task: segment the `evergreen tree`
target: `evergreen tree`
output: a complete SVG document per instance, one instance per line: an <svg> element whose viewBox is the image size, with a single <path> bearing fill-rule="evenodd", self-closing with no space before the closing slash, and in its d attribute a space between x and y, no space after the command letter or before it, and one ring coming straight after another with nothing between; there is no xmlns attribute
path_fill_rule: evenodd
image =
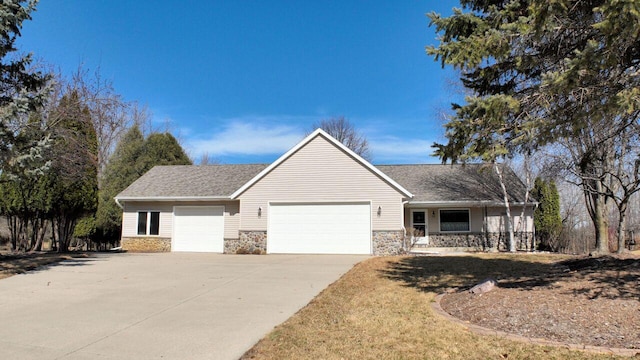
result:
<svg viewBox="0 0 640 360"><path fill-rule="evenodd" d="M535 178L534 187L532 191L532 196L538 200L539 204L534 213L534 222L539 249L542 250L559 251L559 236L562 229L562 221L560 211L560 197L554 180L546 181L540 178Z"/></svg>
<svg viewBox="0 0 640 360"><path fill-rule="evenodd" d="M580 181L596 232L596 253L608 253L606 213L607 200L611 198L611 178L615 177L616 161L628 158L623 154L617 154L619 144L635 138L640 130L640 78L637 74L640 61L640 3L634 0L556 1L499 1L461 0L463 10L457 9L451 17L445 18L430 13L431 22L441 34L439 46L427 48L427 53L461 71L463 85L474 93L461 105L454 105L455 113L445 125L447 144L434 144L437 154L444 160L494 159L519 153L528 153L548 144L559 145L566 149L567 166Z"/></svg>
<svg viewBox="0 0 640 360"><path fill-rule="evenodd" d="M122 219L122 210L117 205L114 200L115 196L147 171L139 165L138 159L142 156L144 149L144 138L138 126L134 124L124 135L118 143L114 152L107 164L104 171L104 176L99 197L98 210L96 216L96 225L99 239L112 240L119 238Z"/></svg>
<svg viewBox="0 0 640 360"><path fill-rule="evenodd" d="M45 135L37 141L30 142L31 147L15 146L21 133L38 124L28 122L29 115L40 108L47 96L49 90L48 81L50 76L29 69L32 60L30 55L22 56L16 56L15 40L19 37L23 22L31 18L30 13L35 10L36 0L8 0L0 2L0 170L6 173L8 165L15 168L22 165L23 170L39 170L28 168L38 163L37 158L47 144Z"/></svg>
<svg viewBox="0 0 640 360"><path fill-rule="evenodd" d="M48 185L44 176L44 171L50 168L50 145L38 144L45 135L41 117L34 113L30 118L27 127L14 138L12 149L12 154L29 154L20 156L5 164L0 180L0 212L7 220L10 233L10 239L12 250L39 250L47 229L47 221L51 205L51 199Z"/></svg>
<svg viewBox="0 0 640 360"><path fill-rule="evenodd" d="M21 249L26 250L39 246L35 243L44 235L40 213L47 206L42 203L46 201L40 178L51 163L45 160L45 154L50 145L49 137L44 129L42 120L31 116L40 110L48 95L51 85L48 81L50 76L31 69L32 55L16 55L15 41L19 36L24 21L31 19L31 12L35 10L37 0L7 0L0 3L0 162L1 182L0 191L3 196L0 200L2 214L8 217L11 234L11 242L14 250Z"/></svg>
<svg viewBox="0 0 640 360"><path fill-rule="evenodd" d="M134 125L123 137L118 144L105 169L103 182L103 186L100 192L99 203L96 221L97 230L100 237L106 241L113 241L119 238L121 233L122 211L113 200L115 196L153 167L157 165L191 165L191 161L175 138L169 133L152 133L145 140L138 126Z"/></svg>
<svg viewBox="0 0 640 360"><path fill-rule="evenodd" d="M144 150L141 157L137 160L140 162L139 168L142 169L142 175L156 165L189 165L193 163L186 154L183 149L174 136L167 132L164 133L153 133L148 136L144 144Z"/></svg>
<svg viewBox="0 0 640 360"><path fill-rule="evenodd" d="M54 233L54 237L58 244L58 251L63 252L67 251L72 239L77 222L84 217L93 215L96 211L98 199L97 164L97 137L88 108L82 104L77 93L73 92L62 97L58 105L49 117L50 125L54 132L53 155L53 163L46 176L49 182L53 200L51 215Z"/></svg>

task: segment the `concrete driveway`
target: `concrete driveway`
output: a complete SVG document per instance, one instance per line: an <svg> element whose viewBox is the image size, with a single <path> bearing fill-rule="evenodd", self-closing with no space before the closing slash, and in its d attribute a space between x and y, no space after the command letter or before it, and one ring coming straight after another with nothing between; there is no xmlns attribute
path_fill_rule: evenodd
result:
<svg viewBox="0 0 640 360"><path fill-rule="evenodd" d="M284 321L305 305L322 290L367 256L297 255L269 255L265 256L182 253L157 254L104 254L93 258L69 260L46 269L0 280L0 359L236 359L273 328Z"/></svg>

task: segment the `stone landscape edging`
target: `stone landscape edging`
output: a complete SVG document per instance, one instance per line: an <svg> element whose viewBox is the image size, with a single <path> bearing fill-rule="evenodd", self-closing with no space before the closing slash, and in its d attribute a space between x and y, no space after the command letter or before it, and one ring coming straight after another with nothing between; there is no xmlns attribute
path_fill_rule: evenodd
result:
<svg viewBox="0 0 640 360"><path fill-rule="evenodd" d="M483 327L460 319L451 315L442 308L440 302L447 293L443 293L436 296L434 300L431 304L431 307L436 313L450 321L464 326L474 333L481 335L491 335L500 337L515 341L527 343L535 345L549 346L599 353L603 353L629 357L636 356L640 356L640 349L634 349L620 348L597 346L559 342L541 338L532 338Z"/></svg>

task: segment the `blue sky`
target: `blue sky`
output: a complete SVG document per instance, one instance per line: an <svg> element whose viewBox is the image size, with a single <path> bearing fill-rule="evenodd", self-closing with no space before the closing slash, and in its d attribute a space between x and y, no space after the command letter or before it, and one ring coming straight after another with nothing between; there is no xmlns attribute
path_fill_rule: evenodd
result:
<svg viewBox="0 0 640 360"><path fill-rule="evenodd" d="M336 116L344 116L369 138L374 164L438 162L432 158L430 144L443 138L441 114L457 96L449 83L456 77L425 54L425 45L436 45L436 35L425 14L432 11L447 15L458 3L454 1L246 1L242 0L206 1L41 0L32 20L25 23L17 46L70 74L82 64L85 69L100 69L102 76L112 81L116 90L127 99L148 106L159 129L166 123L196 161L205 152L221 163L256 163L271 162L298 142L315 121Z"/></svg>

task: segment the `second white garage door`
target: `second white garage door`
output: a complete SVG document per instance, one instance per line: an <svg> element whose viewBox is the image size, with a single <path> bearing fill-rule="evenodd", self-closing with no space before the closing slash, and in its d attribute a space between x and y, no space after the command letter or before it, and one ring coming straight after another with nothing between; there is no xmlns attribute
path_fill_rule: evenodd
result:
<svg viewBox="0 0 640 360"><path fill-rule="evenodd" d="M174 215L172 251L203 252L217 252L222 253L224 248L223 238L224 236L224 207L220 206L182 206L178 207L174 207Z"/></svg>
<svg viewBox="0 0 640 360"><path fill-rule="evenodd" d="M267 233L267 253L302 253L325 254L371 254L371 212L369 203L323 203L295 204L288 203L284 204L271 204L269 210L269 225Z"/></svg>

